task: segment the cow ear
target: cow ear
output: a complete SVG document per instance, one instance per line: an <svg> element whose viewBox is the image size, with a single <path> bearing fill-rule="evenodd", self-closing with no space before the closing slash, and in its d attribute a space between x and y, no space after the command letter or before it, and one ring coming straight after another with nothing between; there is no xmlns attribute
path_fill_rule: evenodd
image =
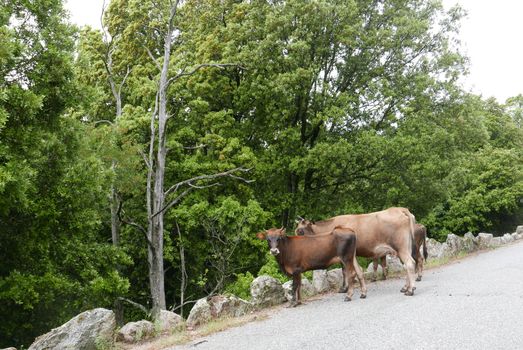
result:
<svg viewBox="0 0 523 350"><path fill-rule="evenodd" d="M284 226L282 226L279 231L280 231L280 234L281 236L285 236L286 234L286 230Z"/></svg>
<svg viewBox="0 0 523 350"><path fill-rule="evenodd" d="M261 240L265 240L266 238L266 234L263 230L263 232L258 232L256 235L256 237L260 239Z"/></svg>

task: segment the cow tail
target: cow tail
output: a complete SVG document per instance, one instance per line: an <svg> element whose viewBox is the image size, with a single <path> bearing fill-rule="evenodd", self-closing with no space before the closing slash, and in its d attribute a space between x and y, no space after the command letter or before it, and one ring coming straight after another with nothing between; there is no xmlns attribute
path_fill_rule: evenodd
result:
<svg viewBox="0 0 523 350"><path fill-rule="evenodd" d="M410 231L411 249L412 253L411 254L414 261L417 261L417 256L419 253L416 248L416 245L414 235L414 225L416 221L415 218L415 216L409 212L407 216L409 217L410 227Z"/></svg>
<svg viewBox="0 0 523 350"><path fill-rule="evenodd" d="M428 256L427 247L427 243L426 241L428 233L426 228L423 237L423 255L425 260L427 260Z"/></svg>

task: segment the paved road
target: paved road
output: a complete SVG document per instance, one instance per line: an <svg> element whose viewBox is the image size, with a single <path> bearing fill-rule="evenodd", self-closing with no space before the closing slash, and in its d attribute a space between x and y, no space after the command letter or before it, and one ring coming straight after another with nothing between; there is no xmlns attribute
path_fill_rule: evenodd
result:
<svg viewBox="0 0 523 350"><path fill-rule="evenodd" d="M405 280L399 279L369 283L368 299L355 298L352 302L342 302L343 294L332 294L293 309L284 309L273 314L269 319L251 323L203 338L204 342L196 346L190 344L176 349L216 350L221 349L264 349L417 349L523 349L523 242L520 242L476 255L448 265L426 271L423 281L418 282L415 297L406 297L399 292Z"/></svg>

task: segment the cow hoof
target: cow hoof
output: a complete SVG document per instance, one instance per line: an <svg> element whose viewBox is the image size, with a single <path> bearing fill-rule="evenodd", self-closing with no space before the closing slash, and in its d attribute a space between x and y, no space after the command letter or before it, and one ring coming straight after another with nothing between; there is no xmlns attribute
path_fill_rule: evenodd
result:
<svg viewBox="0 0 523 350"><path fill-rule="evenodd" d="M414 295L414 291L413 290L411 291L406 291L404 294L407 296L413 296Z"/></svg>
<svg viewBox="0 0 523 350"><path fill-rule="evenodd" d="M360 297L361 299L365 299L366 298L366 294L361 294Z"/></svg>
<svg viewBox="0 0 523 350"><path fill-rule="evenodd" d="M418 282L422 280L422 278L423 277L419 276L416 278L416 282L417 280Z"/></svg>
<svg viewBox="0 0 523 350"><path fill-rule="evenodd" d="M338 291L338 293L346 293L348 290L348 286L347 288L341 287Z"/></svg>
<svg viewBox="0 0 523 350"><path fill-rule="evenodd" d="M407 291L407 287L403 287L400 291L402 293L406 293Z"/></svg>
<svg viewBox="0 0 523 350"><path fill-rule="evenodd" d="M352 300L351 297L346 296L344 300L346 302L348 302Z"/></svg>

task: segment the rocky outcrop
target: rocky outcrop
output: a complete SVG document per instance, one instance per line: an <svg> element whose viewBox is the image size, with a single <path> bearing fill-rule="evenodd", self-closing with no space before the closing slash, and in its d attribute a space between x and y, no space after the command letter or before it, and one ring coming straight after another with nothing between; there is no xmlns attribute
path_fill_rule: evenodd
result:
<svg viewBox="0 0 523 350"><path fill-rule="evenodd" d="M280 304L286 301L285 294L281 283L276 279L270 276L263 275L258 277L251 283L250 290L252 299L252 303L257 307L266 307Z"/></svg>
<svg viewBox="0 0 523 350"><path fill-rule="evenodd" d="M179 315L173 312L165 310L161 310L158 320L155 322L158 326L160 332L165 333L171 333L178 329L183 323L183 318Z"/></svg>
<svg viewBox="0 0 523 350"><path fill-rule="evenodd" d="M116 339L119 341L130 343L142 340L151 338L155 336L155 328L153 323L149 321L145 320L142 320L134 322L130 322L126 324L118 331Z"/></svg>
<svg viewBox="0 0 523 350"><path fill-rule="evenodd" d="M426 240L428 256L428 259L439 259L445 256L448 253L446 252L447 244L445 243L441 243L432 238L430 238Z"/></svg>
<svg viewBox="0 0 523 350"><path fill-rule="evenodd" d="M386 260L386 264L388 272L388 273L392 273L404 271L404 269L403 265L398 257L387 255ZM370 278L374 278L373 277L374 262L371 262L368 266L366 271L368 275ZM382 276L383 274L383 270L380 262L378 262L377 267L377 277Z"/></svg>
<svg viewBox="0 0 523 350"><path fill-rule="evenodd" d="M327 278L328 274L327 270L314 270L313 273L312 284L314 289L316 293L324 293L328 291L329 291L330 287L329 282Z"/></svg>
<svg viewBox="0 0 523 350"><path fill-rule="evenodd" d="M490 246L492 247L496 247L501 245L503 244L502 237L493 237L490 242Z"/></svg>
<svg viewBox="0 0 523 350"><path fill-rule="evenodd" d="M242 316L252 311L254 307L252 303L242 299L235 296L227 296L219 295L211 298L209 301L211 308L211 315L213 318L226 317L237 317Z"/></svg>
<svg viewBox="0 0 523 350"><path fill-rule="evenodd" d="M401 272L404 271L404 267L399 258L395 256L393 256L387 255L386 260L387 267L389 273Z"/></svg>
<svg viewBox="0 0 523 350"><path fill-rule="evenodd" d="M523 235L523 225L519 225L518 227L517 225L516 232L518 234Z"/></svg>
<svg viewBox="0 0 523 350"><path fill-rule="evenodd" d="M485 249L490 247L492 242L493 236L492 234L488 233L479 233L477 237L478 245L479 249Z"/></svg>
<svg viewBox="0 0 523 350"><path fill-rule="evenodd" d="M464 247L463 238L452 233L447 235L446 243L447 245L447 252L449 256L454 256L463 251Z"/></svg>
<svg viewBox="0 0 523 350"><path fill-rule="evenodd" d="M76 316L66 323L37 338L33 344L29 347L30 350L51 349L78 350L95 350L98 348L106 346L112 346L116 327L115 314L110 310L100 308L86 311Z"/></svg>
<svg viewBox="0 0 523 350"><path fill-rule="evenodd" d="M470 232L468 232L464 235L463 240L463 251L470 253L478 249L478 243L477 238Z"/></svg>
<svg viewBox="0 0 523 350"><path fill-rule="evenodd" d="M314 288L315 293L325 293L331 291L338 291L342 287L343 283L343 273L341 268L337 268L330 270L313 270L313 279L312 284Z"/></svg>
<svg viewBox="0 0 523 350"><path fill-rule="evenodd" d="M301 297L303 298L312 296L316 294L316 292L311 282L306 278L302 277L301 286ZM293 300L292 299L292 281L287 281L282 285L284 290L286 299L289 301Z"/></svg>
<svg viewBox="0 0 523 350"><path fill-rule="evenodd" d="M214 319L225 317L237 317L242 316L252 311L254 308L253 304L235 296L230 296L218 295L210 298L203 298L197 301L193 307L187 319L187 326L192 327L206 323Z"/></svg>
<svg viewBox="0 0 523 350"><path fill-rule="evenodd" d="M374 269L374 262L370 262L367 268L366 272L371 273L373 273ZM381 276L383 274L383 270L381 265L382 264L378 263L376 273L377 271L378 276Z"/></svg>
<svg viewBox="0 0 523 350"><path fill-rule="evenodd" d="M503 244L507 244L513 242L515 240L511 234L507 233L501 237L501 240Z"/></svg>
<svg viewBox="0 0 523 350"><path fill-rule="evenodd" d="M187 319L187 326L192 327L205 323L209 322L212 318L211 311L211 306L207 298L202 298L197 301L191 310L189 315Z"/></svg>
<svg viewBox="0 0 523 350"><path fill-rule="evenodd" d="M329 289L332 290L337 291L342 287L343 283L343 273L341 268L337 268L328 271L326 276L328 284Z"/></svg>

